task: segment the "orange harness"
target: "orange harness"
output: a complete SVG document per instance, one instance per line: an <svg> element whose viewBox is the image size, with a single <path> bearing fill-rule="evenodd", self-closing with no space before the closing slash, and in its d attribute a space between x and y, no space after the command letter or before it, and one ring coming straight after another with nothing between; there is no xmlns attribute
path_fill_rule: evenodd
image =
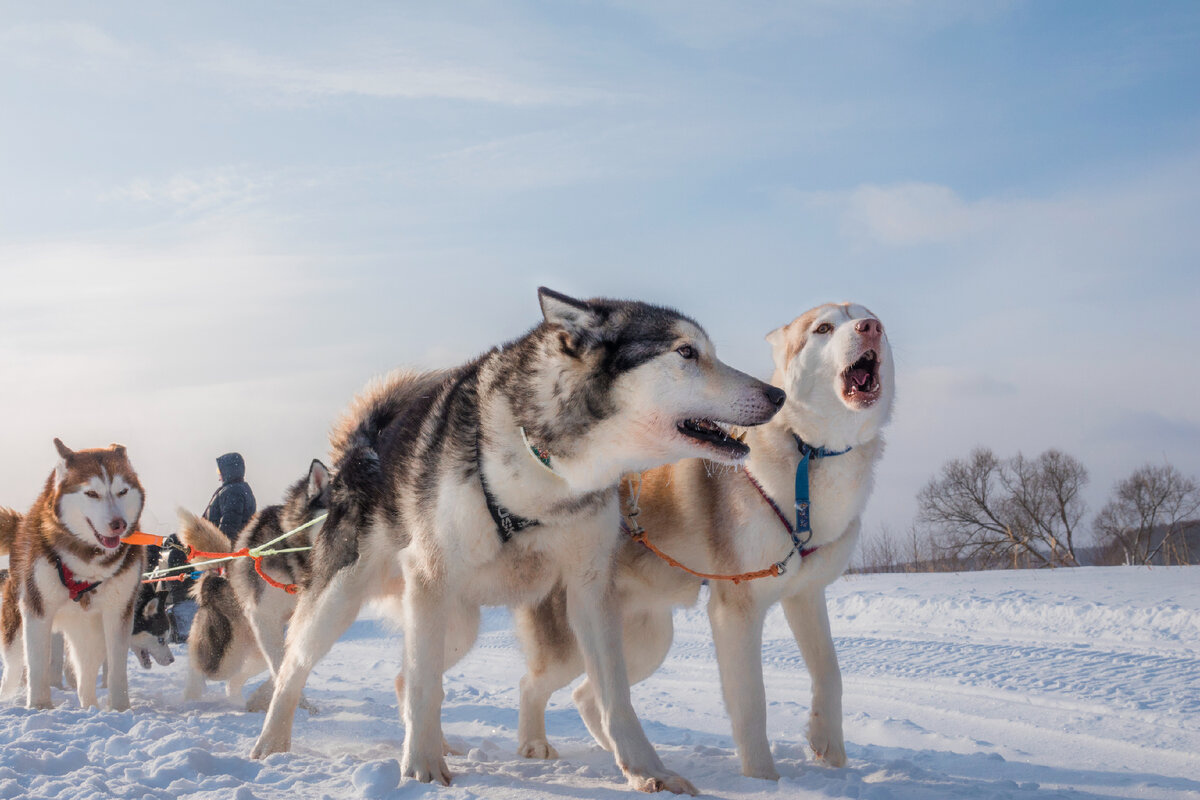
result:
<svg viewBox="0 0 1200 800"><path fill-rule="evenodd" d="M634 491L634 476L630 475L630 498L628 515L632 524L626 523L625 519L621 519L621 527L632 539L645 547L668 564L701 579L731 581L736 585L744 582L767 577L775 577L785 573L787 563L793 555L798 553L802 559L816 551L817 547L805 548L798 550L794 547L790 550L785 558L762 569L735 574L710 574L691 569L658 548L648 538L647 533L636 520L640 510L638 504L641 488L641 476L637 475L637 487ZM776 505L749 472L742 468L748 479L779 519L790 536L794 533L794 529Z"/></svg>
<svg viewBox="0 0 1200 800"><path fill-rule="evenodd" d="M243 548L237 551L225 553L216 553L197 550L189 545L188 550L188 561L198 558L212 559L225 558L250 558L253 562L256 573L271 586L281 589L292 595L299 593L299 587L295 584L286 584L275 580L262 569L262 559L266 556L260 555L251 555L248 548Z"/></svg>

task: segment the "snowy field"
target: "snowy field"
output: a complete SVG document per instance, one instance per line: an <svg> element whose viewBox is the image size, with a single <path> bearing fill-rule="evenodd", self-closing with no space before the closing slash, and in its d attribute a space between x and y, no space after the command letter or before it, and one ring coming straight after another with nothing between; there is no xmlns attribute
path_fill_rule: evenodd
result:
<svg viewBox="0 0 1200 800"><path fill-rule="evenodd" d="M835 770L809 760L803 732L811 685L780 613L769 616L764 647L771 735L782 780L778 784L740 777L719 692L715 659L702 609L677 613L677 641L661 671L634 689L635 706L665 761L710 796L729 798L862 798L912 800L967 798L1200 798L1200 567L847 577L830 588L830 610L844 675L848 767ZM56 690L53 712L0 707L0 797L61 798L410 798L615 798L632 796L608 754L593 746L565 690L553 698L547 729L563 759L539 763L516 757L517 685L523 666L505 610L487 611L478 645L446 678L445 730L450 743L468 755L449 759L457 777L450 788L399 781L398 754L402 737L392 687L401 641L376 619L360 619L313 675L307 694L322 713L298 712L292 752L255 763L246 757L263 717L240 711L214 686L200 703L181 702L186 656L180 646L176 665L145 672L130 664L134 709L126 714L78 710L73 696Z"/></svg>

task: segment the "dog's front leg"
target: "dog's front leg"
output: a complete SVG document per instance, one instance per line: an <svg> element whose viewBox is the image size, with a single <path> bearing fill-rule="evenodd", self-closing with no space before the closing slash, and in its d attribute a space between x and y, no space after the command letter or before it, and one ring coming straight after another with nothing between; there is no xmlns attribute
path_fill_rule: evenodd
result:
<svg viewBox="0 0 1200 800"><path fill-rule="evenodd" d="M27 678L27 709L48 709L53 707L50 683L50 665L52 658L52 626L53 612L45 616L33 613L26 603L21 602L23 643Z"/></svg>
<svg viewBox="0 0 1200 800"><path fill-rule="evenodd" d="M809 741L817 757L836 767L845 766L846 758L842 725L842 683L837 656L832 638L823 586L814 591L785 598L781 602L785 616L798 644L810 674L812 686L812 701L809 726Z"/></svg>
<svg viewBox="0 0 1200 800"><path fill-rule="evenodd" d="M755 600L747 587L714 587L709 604L709 617L713 633L723 693L744 775L767 780L779 780L779 775L775 767L766 733L766 707L762 668L762 630L765 612Z"/></svg>
<svg viewBox="0 0 1200 800"><path fill-rule="evenodd" d="M417 558L405 559L404 623L404 700L401 711L405 726L405 737L401 763L402 775L427 783L435 780L448 786L452 777L443 754L443 739L440 722L444 693L442 684L445 659L445 644L448 609L444 574L436 578L427 577L421 565L408 565Z"/></svg>
<svg viewBox="0 0 1200 800"><path fill-rule="evenodd" d="M621 616L607 571L601 576L592 571L567 582L567 608L568 618L582 650L588 678L599 696L604 731L612 745L617 764L634 788L647 792L667 791L697 795L697 790L690 782L665 767L647 738L631 704L629 682L625 663L620 625Z"/></svg>
<svg viewBox="0 0 1200 800"><path fill-rule="evenodd" d="M131 707L128 688L127 655L129 651L132 634L132 619L136 595L131 592L127 603L105 604L102 609L101 618L104 635L107 664L108 692L109 708L114 711L126 711ZM95 680L95 672L90 679Z"/></svg>

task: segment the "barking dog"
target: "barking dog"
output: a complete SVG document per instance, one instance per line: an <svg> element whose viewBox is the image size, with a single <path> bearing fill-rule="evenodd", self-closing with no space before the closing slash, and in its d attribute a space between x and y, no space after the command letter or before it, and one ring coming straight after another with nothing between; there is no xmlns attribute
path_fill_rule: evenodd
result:
<svg viewBox="0 0 1200 800"><path fill-rule="evenodd" d="M288 750L295 707L308 673L353 620L367 596L403 593L405 647L402 716L406 734L401 766L406 776L449 783L440 720L442 673L471 647L477 633L480 605L534 602L562 581L568 622L579 641L597 691L605 729L620 768L635 788L695 792L689 782L666 769L649 743L632 708L610 583L611 562L620 540L617 483L621 474L692 456L737 465L748 449L725 433L724 424L755 425L771 419L783 401L783 392L722 364L702 328L677 312L636 302L601 300L583 302L543 289L538 292L545 321L528 334L457 369L431 374L399 374L358 400L332 437L336 472L330 516L315 544L312 583L300 599L267 718L252 756Z"/></svg>
<svg viewBox="0 0 1200 800"><path fill-rule="evenodd" d="M23 674L27 671L27 708L50 708L52 628L62 630L68 644L78 682L79 703L84 707L96 705L96 678L102 661L110 663L109 704L113 710L128 710L127 656L143 560L143 549L119 541L127 531L136 528L144 502L144 493L123 446L74 452L55 439L60 460L38 499L13 532L10 559L10 580L5 584L0 612L0 640L4 666L0 698L11 698L19 691Z"/></svg>
<svg viewBox="0 0 1200 800"><path fill-rule="evenodd" d="M860 514L869 496L874 466L884 449L880 433L889 416L894 391L890 346L877 317L858 305L824 305L768 334L776 367L772 383L786 388L788 398L781 412L768 423L746 432L751 451L743 471L712 470L696 458L642 474L638 520L654 545L696 571L724 574L752 571L782 560L796 546L779 513L795 528L796 473L801 459L807 457L812 539L802 543L803 558L793 551L781 575L740 583L711 581L709 610L724 695L745 776L778 779L767 740L765 698L761 665L762 628L766 611L779 601L809 670L813 689L808 738L817 756L837 767L845 763L841 716L841 679L827 617L824 589L844 571L859 535ZM695 604L701 580L663 562L640 543L625 539L615 573L630 679L635 682L650 676L665 657L673 638L672 607ZM527 757L557 757L546 739L544 719L548 696L584 671L584 655L568 623L564 590L558 589L540 604L519 608L515 618L530 669L521 681L520 752ZM609 748L599 711L596 686L590 676L573 693L580 714L598 742Z"/></svg>
<svg viewBox="0 0 1200 800"><path fill-rule="evenodd" d="M246 681L267 667L273 677L256 690L246 704L249 711L265 711L284 655L285 627L297 604L296 596L270 585L257 574L250 559L240 558L228 562L228 579L211 573L204 575L191 592L198 604L189 639L189 675L184 699L199 700L206 680L227 680L227 695L237 699ZM239 533L234 549L253 548L267 543L326 512L330 495L330 473L321 461L313 459L308 474L287 489L284 503L261 509ZM222 531L203 519L181 509L181 541L201 551L224 552L229 544ZM309 551L272 555L262 559L263 570L279 582L304 586L309 582ZM278 545L281 550L309 546L318 524L289 537Z"/></svg>

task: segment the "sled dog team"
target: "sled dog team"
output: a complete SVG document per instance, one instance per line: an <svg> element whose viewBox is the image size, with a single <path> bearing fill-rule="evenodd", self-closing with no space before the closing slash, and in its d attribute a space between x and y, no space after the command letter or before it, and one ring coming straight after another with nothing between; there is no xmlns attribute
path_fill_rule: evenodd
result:
<svg viewBox="0 0 1200 800"><path fill-rule="evenodd" d="M573 697L589 732L609 751L634 789L697 793L690 782L665 767L643 731L630 701L630 685L653 674L673 641L672 609L695 603L704 576L711 577L709 607L723 693L744 775L778 779L767 738L761 650L764 615L779 602L813 680L808 738L817 756L837 767L845 763L840 676L823 593L852 557L892 401L895 374L888 339L878 318L858 304L822 304L767 335L775 367L770 385L725 365L701 326L676 311L635 301L577 300L543 288L538 293L544 320L525 335L458 367L434 372L397 371L367 386L333 427L329 467L316 459L279 505L261 509L241 531L235 548L255 547L325 513L325 519L287 542L312 550L269 556L264 571L302 588L295 596L262 581L247 558L232 561L225 576L206 571L192 590L199 604L189 643L188 699L199 697L206 679L226 681L230 697L265 667L271 678L250 696L248 709L267 711L252 757L289 750L294 716L309 673L371 600L398 600L406 647L396 689L405 735L400 764L405 777L450 783L441 726L442 676L474 644L482 605L511 605L528 665L520 684L519 753L532 758L558 757L544 726L549 695L586 672ZM135 617L155 615L137 607L144 549L121 542L138 524L145 493L123 446L74 451L55 439L59 461L28 514L0 509L0 551L11 554L0 607L1 698L12 698L24 687L29 708L50 708L52 630L65 635L81 706L95 705L97 670L106 662L111 708L129 708L126 663ZM229 542L207 522L183 511L181 538L198 550L226 550Z"/></svg>

